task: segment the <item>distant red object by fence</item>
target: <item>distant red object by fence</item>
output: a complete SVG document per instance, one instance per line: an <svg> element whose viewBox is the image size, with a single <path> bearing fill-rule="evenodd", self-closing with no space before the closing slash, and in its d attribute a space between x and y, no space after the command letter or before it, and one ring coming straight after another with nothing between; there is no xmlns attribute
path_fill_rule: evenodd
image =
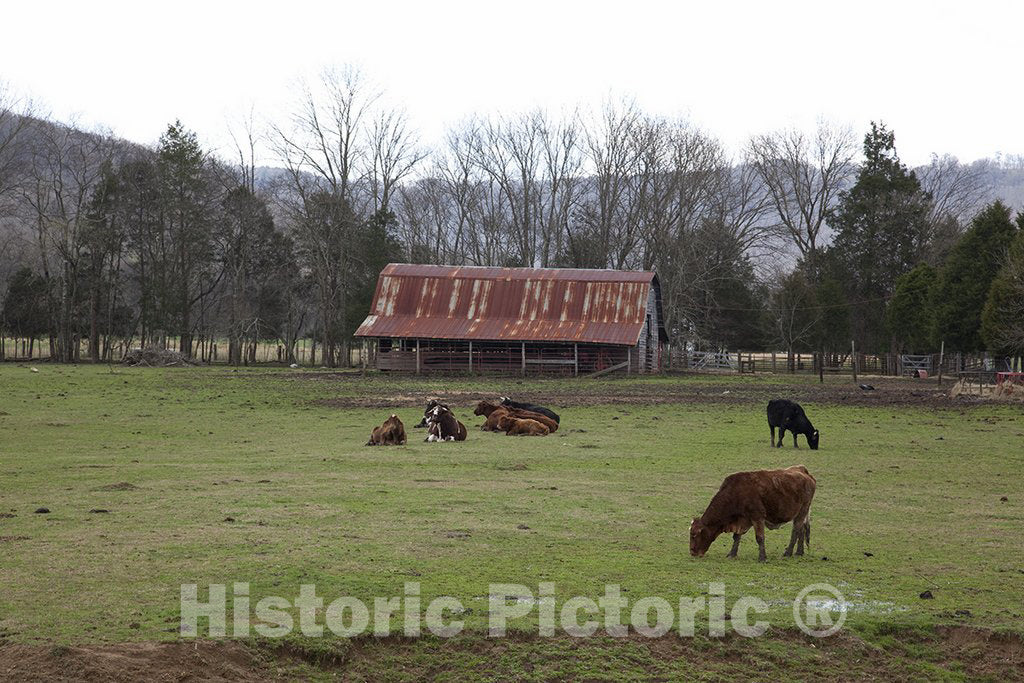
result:
<svg viewBox="0 0 1024 683"><path fill-rule="evenodd" d="M1024 384L1024 372L996 372L996 382L997 386L1001 386L1005 380L1011 383L1015 383Z"/></svg>

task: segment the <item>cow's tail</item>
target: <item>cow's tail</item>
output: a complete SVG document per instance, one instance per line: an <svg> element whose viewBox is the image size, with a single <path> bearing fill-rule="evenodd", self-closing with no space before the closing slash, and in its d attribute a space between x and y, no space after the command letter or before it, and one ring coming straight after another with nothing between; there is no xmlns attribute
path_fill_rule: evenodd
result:
<svg viewBox="0 0 1024 683"><path fill-rule="evenodd" d="M811 524L810 515L808 511L803 527L805 539L805 543L808 549L810 548L811 538Z"/></svg>

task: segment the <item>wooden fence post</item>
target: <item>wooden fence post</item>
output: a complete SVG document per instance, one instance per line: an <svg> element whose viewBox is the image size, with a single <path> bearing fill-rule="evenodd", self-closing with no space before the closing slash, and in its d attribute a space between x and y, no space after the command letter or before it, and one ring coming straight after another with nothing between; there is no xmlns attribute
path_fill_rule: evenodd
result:
<svg viewBox="0 0 1024 683"><path fill-rule="evenodd" d="M416 363L416 373L418 376L421 372L421 360L420 341L418 338L416 341L415 357Z"/></svg>
<svg viewBox="0 0 1024 683"><path fill-rule="evenodd" d="M938 373L938 385L940 388L942 384L943 370L944 348L944 339L940 346L939 362Z"/></svg>
<svg viewBox="0 0 1024 683"><path fill-rule="evenodd" d="M855 342L851 339L851 362L852 366L853 378L854 383L858 383L857 368L857 359L855 349Z"/></svg>
<svg viewBox="0 0 1024 683"><path fill-rule="evenodd" d="M574 353L574 376L578 376L579 365L578 360L578 343L574 343L573 347Z"/></svg>
<svg viewBox="0 0 1024 683"><path fill-rule="evenodd" d="M469 343L469 357L468 361L469 373L472 374L473 370L472 354L473 352L473 343L471 340Z"/></svg>
<svg viewBox="0 0 1024 683"><path fill-rule="evenodd" d="M525 340L521 344L521 373L524 377L526 374L526 363L525 344Z"/></svg>

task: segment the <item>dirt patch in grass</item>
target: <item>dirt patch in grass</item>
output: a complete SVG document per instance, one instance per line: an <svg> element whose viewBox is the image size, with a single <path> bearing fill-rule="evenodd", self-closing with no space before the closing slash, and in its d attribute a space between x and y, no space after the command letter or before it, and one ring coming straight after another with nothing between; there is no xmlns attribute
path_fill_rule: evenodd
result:
<svg viewBox="0 0 1024 683"><path fill-rule="evenodd" d="M0 680L19 681L127 681L138 680L161 681L259 681L274 680L270 670L249 648L238 642L222 641L197 641L166 643L126 643L110 645L77 647L0 644Z"/></svg>
<svg viewBox="0 0 1024 683"><path fill-rule="evenodd" d="M109 484L95 488L94 491L119 491L136 490L140 488L128 482L118 482L120 483Z"/></svg>
<svg viewBox="0 0 1024 683"><path fill-rule="evenodd" d="M733 634L721 639L683 638L673 634L651 639L633 633L623 639L604 636L580 639L561 636L545 639L533 634L511 633L505 638L491 639L478 634L462 634L453 638L361 637L349 640L285 641L197 641L68 647L45 645L0 644L0 678L7 680L49 680L260 681L304 678L315 672L350 680L427 680L443 672L477 680L584 680L595 676L603 680L629 679L673 680L698 674L720 680L785 677L844 680L919 680L952 673L973 679L1024 680L1024 639L1017 635L963 627L941 627L936 629L889 632L876 644L847 631L830 638L812 639L796 631L772 631L763 638L745 639Z"/></svg>
<svg viewBox="0 0 1024 683"><path fill-rule="evenodd" d="M857 384L813 383L777 384L753 380L749 382L706 382L684 377L677 382L648 383L633 381L594 383L578 379L578 386L560 382L549 390L533 387L519 391L504 389L518 400L555 407L606 405L715 404L762 404L774 398L789 398L800 402L839 405L862 406L956 407L977 404L978 400L969 396L950 397L948 387L940 388L933 382L918 384L907 379L871 377L872 390L863 390ZM318 400L317 404L341 408L422 407L431 398L461 408L472 408L480 399L495 398L508 383L507 378L494 378L494 392L457 390L418 394L410 392L328 398ZM350 381L349 375L310 375L321 381Z"/></svg>

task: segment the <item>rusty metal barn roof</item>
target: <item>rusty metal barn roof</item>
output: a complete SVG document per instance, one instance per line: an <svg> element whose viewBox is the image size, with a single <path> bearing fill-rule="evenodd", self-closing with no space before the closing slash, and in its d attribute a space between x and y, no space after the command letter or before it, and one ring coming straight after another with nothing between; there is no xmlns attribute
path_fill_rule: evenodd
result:
<svg viewBox="0 0 1024 683"><path fill-rule="evenodd" d="M389 264L380 274L370 313L354 335L362 337L480 340L581 342L626 345L637 345L646 317L650 286L659 287L654 272L599 270L435 266L429 265ZM659 336L665 338L664 329L658 329Z"/></svg>

